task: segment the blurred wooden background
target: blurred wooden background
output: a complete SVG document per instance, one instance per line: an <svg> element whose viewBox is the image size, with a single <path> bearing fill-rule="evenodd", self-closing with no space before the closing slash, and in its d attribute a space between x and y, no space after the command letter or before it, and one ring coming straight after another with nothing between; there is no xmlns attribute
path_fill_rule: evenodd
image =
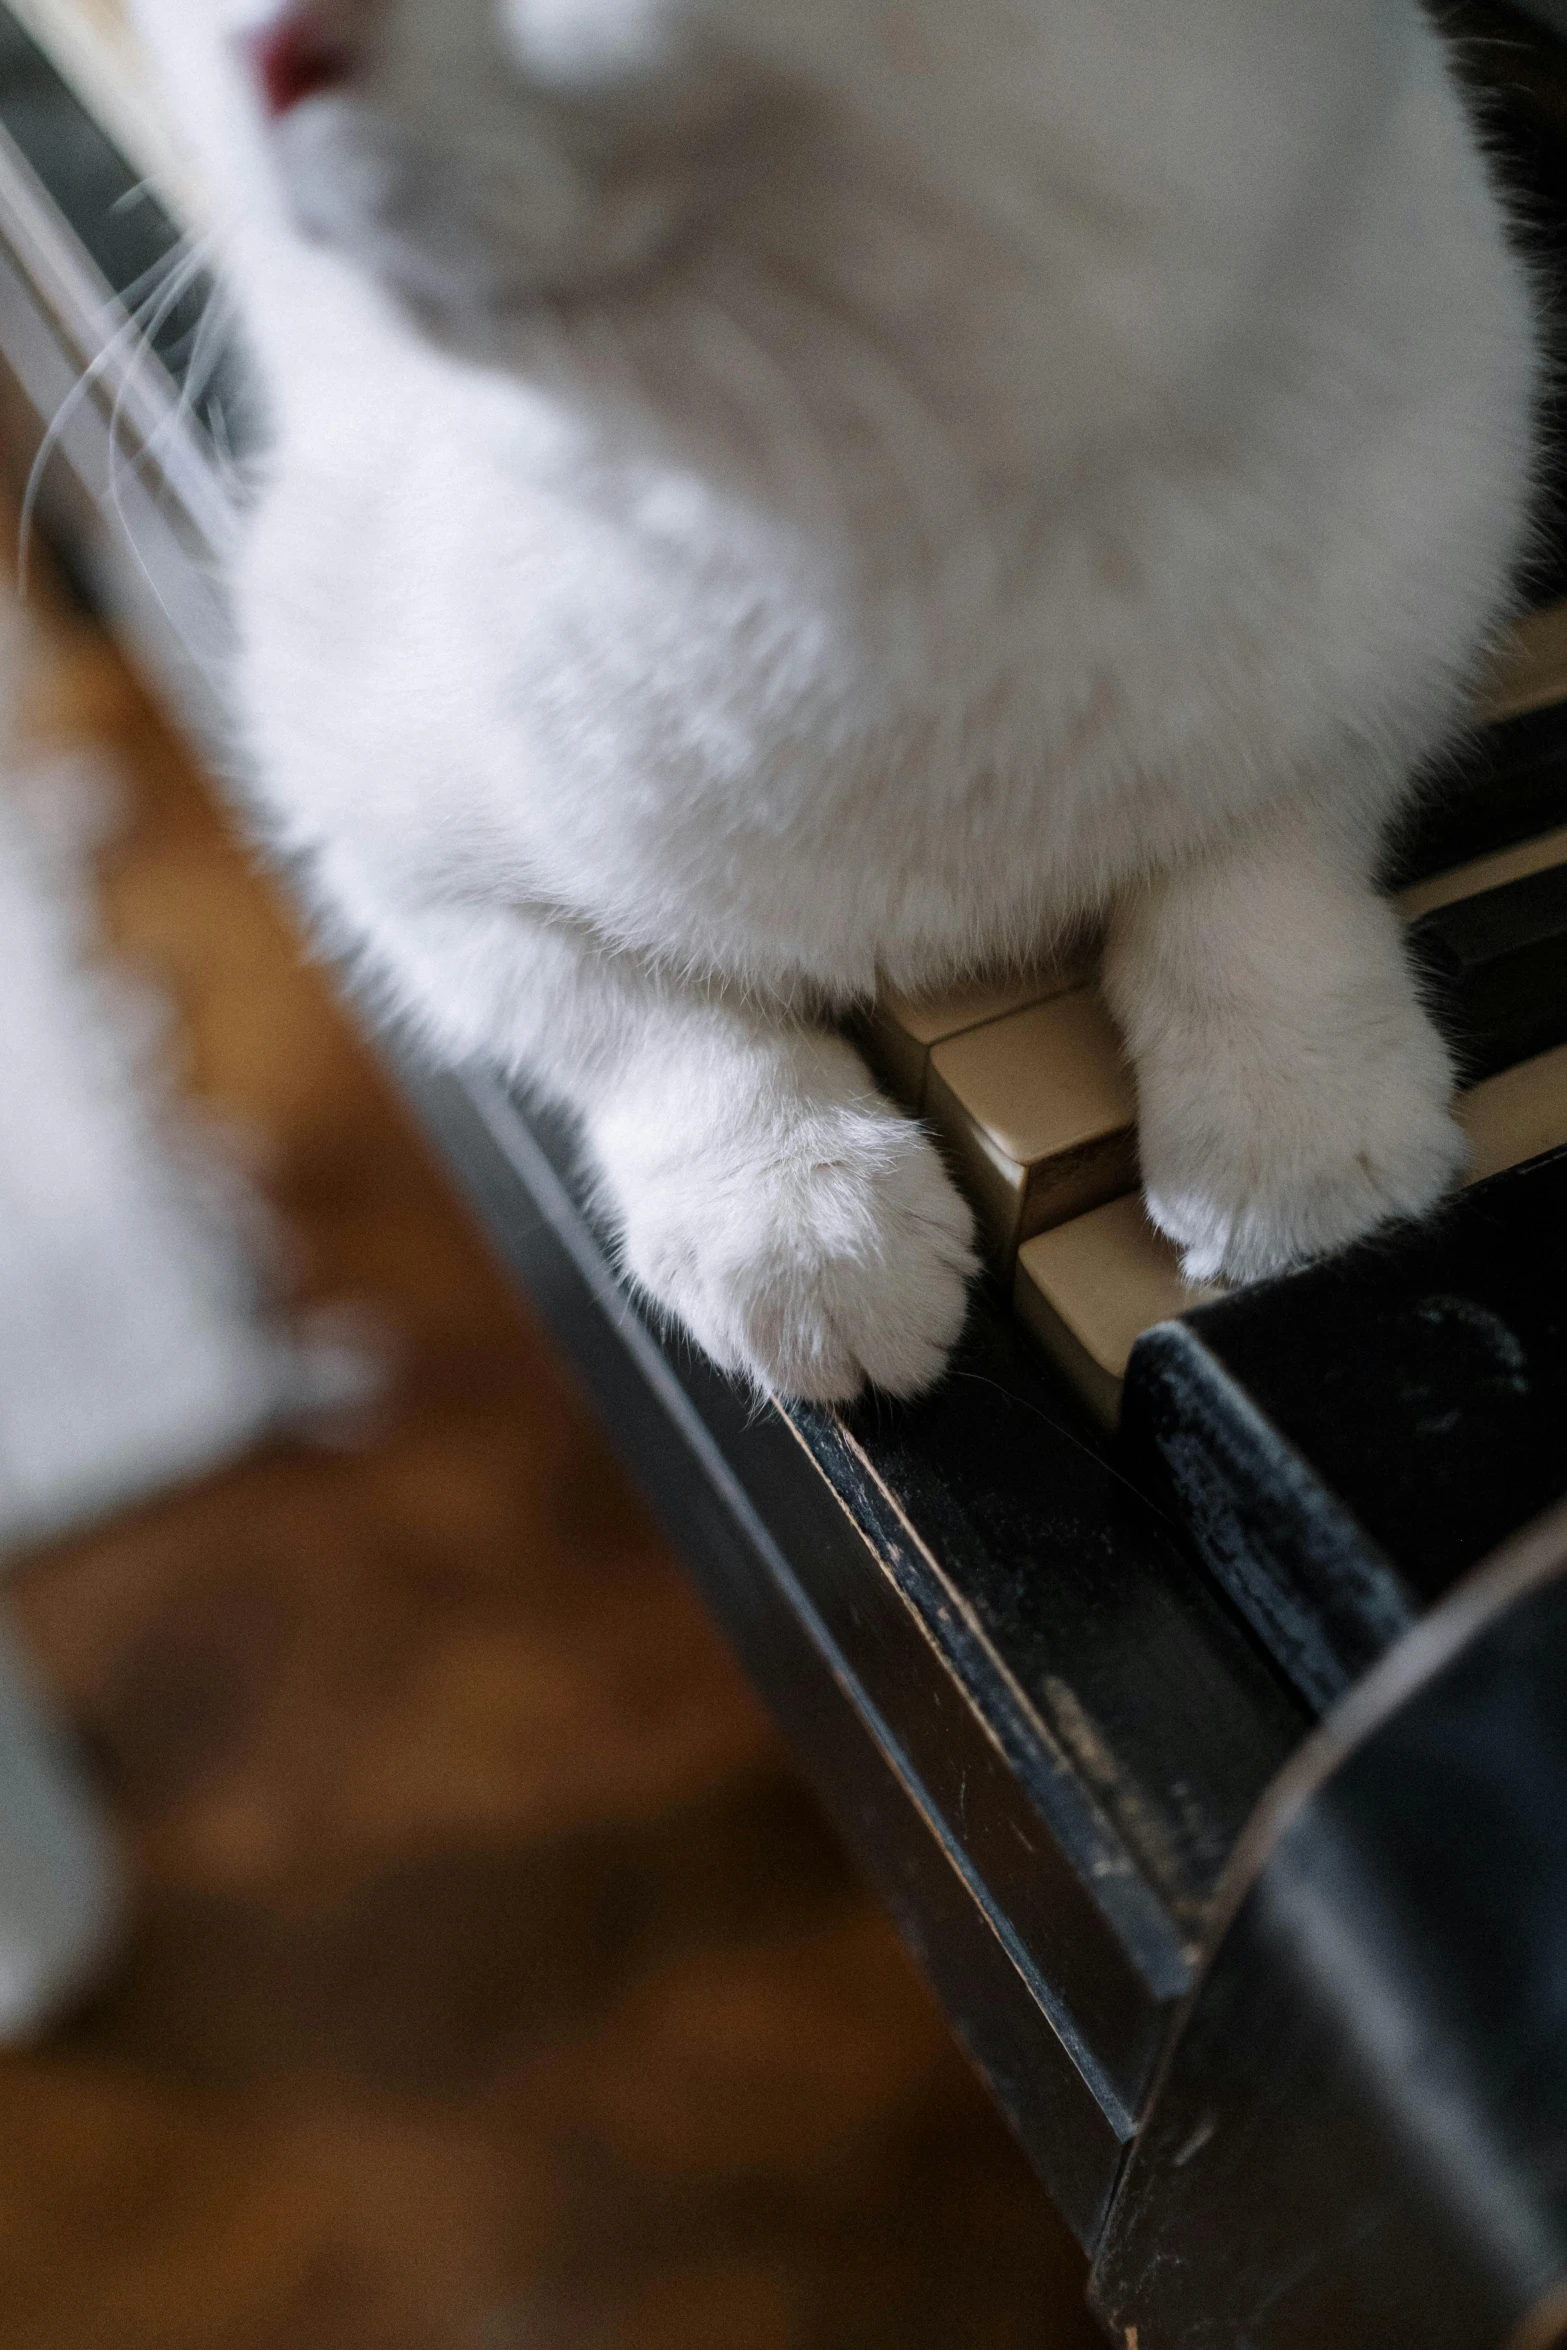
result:
<svg viewBox="0 0 1567 2350"><path fill-rule="evenodd" d="M102 865L113 942L175 998L183 1082L233 1129L292 1232L298 1297L360 1301L392 1334L398 1368L389 1401L337 1448L281 1442L224 1475L26 1564L8 1602L87 1741L138 1872L135 1943L111 1984L47 2045L0 2062L0 2342L9 2350L955 2350L1087 2350L1081 2265L549 1348L485 1254L199 778L94 627L44 582L35 721L45 734L104 745L130 786L131 822Z"/></svg>

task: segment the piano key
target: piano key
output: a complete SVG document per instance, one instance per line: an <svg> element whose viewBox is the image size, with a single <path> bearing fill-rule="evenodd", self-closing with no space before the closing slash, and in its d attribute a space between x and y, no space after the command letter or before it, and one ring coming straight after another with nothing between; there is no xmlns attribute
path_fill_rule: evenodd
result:
<svg viewBox="0 0 1567 2350"><path fill-rule="evenodd" d="M1439 873L1399 892L1394 903L1410 922L1437 908L1567 862L1567 825Z"/></svg>
<svg viewBox="0 0 1567 2350"><path fill-rule="evenodd" d="M1182 1278L1176 1248L1150 1223L1140 1193L1129 1194L1027 1240L1019 1251L1013 1292L1015 1310L1100 1418L1112 1426L1118 1414L1125 1366L1137 1337L1155 1323L1175 1317L1222 1293L1216 1286L1191 1285Z"/></svg>
<svg viewBox="0 0 1567 2350"><path fill-rule="evenodd" d="M1079 988L936 1045L931 1049L925 1101L927 1115L954 1158L1003 1261L1009 1263L1020 1240L1135 1187L1134 1088L1112 1022L1095 988Z"/></svg>
<svg viewBox="0 0 1567 2350"><path fill-rule="evenodd" d="M1382 879L1390 890L1401 891L1442 871L1567 825L1567 703L1522 711L1493 726L1448 761L1427 783L1423 797L1395 830L1384 859Z"/></svg>
<svg viewBox="0 0 1567 2350"><path fill-rule="evenodd" d="M1567 1149L1473 1186L1441 1216L1373 1240L1297 1275L1236 1293L1142 1336L1128 1366L1122 1431L1128 1464L1177 1508L1202 1555L1311 1702L1326 1706L1481 1557L1567 1491Z"/></svg>
<svg viewBox="0 0 1567 2350"><path fill-rule="evenodd" d="M1494 674L1482 690L1479 713L1484 723L1493 724L1567 700L1567 603L1556 603L1531 613L1516 623L1498 658Z"/></svg>
<svg viewBox="0 0 1567 2350"><path fill-rule="evenodd" d="M1567 1048L1565 1044L1481 1081L1458 1101L1458 1118L1468 1137L1471 1154L1466 1180L1472 1184L1567 1145Z"/></svg>
<svg viewBox="0 0 1567 2350"><path fill-rule="evenodd" d="M1434 1009L1457 1049L1466 1078L1482 1077L1530 1058L1567 1039L1567 869L1558 864L1430 910L1411 925L1410 946L1435 998Z"/></svg>
<svg viewBox="0 0 1567 2350"><path fill-rule="evenodd" d="M882 992L857 1029L857 1038L873 1070L896 1098L915 1111L923 1110L930 1052L936 1044L1085 983L1091 976L1097 952L1087 947L1020 974L963 982L929 997L912 997L891 989Z"/></svg>
<svg viewBox="0 0 1567 2350"><path fill-rule="evenodd" d="M1182 1281L1176 1248L1148 1222L1140 1197L1133 1194L1027 1241L1017 1255L1014 1307L1101 1419L1113 1425L1120 1407L1121 1385L1135 1340L1145 1331L1223 1293L1216 1288L1198 1290ZM1458 1114L1471 1146L1470 1186L1567 1145L1567 1044L1485 1080L1460 1099Z"/></svg>

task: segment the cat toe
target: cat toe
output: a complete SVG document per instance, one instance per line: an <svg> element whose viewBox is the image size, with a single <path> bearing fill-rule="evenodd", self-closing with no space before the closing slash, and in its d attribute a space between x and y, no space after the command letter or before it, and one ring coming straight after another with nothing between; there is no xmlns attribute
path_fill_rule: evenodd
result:
<svg viewBox="0 0 1567 2350"><path fill-rule="evenodd" d="M1203 1149L1174 1154L1144 1148L1150 1217L1181 1248L1183 1273L1191 1282L1250 1282L1283 1272L1343 1248L1385 1224L1429 1212L1461 1177L1469 1146L1445 1101L1411 1085L1394 1087L1361 1106L1362 1115L1280 1120L1242 1135L1210 1134Z"/></svg>
<svg viewBox="0 0 1567 2350"><path fill-rule="evenodd" d="M769 1395L819 1402L847 1402L868 1385L904 1398L934 1385L963 1326L974 1257L972 1220L923 1134L878 1103L862 1103L843 1113L825 1134L819 1116L806 1123L792 1147L754 1162L737 1181L734 1168L688 1160L662 1198L641 1197L625 1217L624 1262L647 1296L680 1321L718 1364Z"/></svg>
<svg viewBox="0 0 1567 2350"><path fill-rule="evenodd" d="M1417 1033L1417 1049L1397 1058L1296 1069L1293 1082L1254 1096L1215 1085L1208 1099L1187 1102L1179 1119L1143 1123L1144 1179L1151 1217L1182 1251L1182 1270L1190 1281L1258 1281L1342 1249L1382 1225L1429 1212L1463 1174L1469 1145L1450 1108L1450 1071L1434 1040Z"/></svg>

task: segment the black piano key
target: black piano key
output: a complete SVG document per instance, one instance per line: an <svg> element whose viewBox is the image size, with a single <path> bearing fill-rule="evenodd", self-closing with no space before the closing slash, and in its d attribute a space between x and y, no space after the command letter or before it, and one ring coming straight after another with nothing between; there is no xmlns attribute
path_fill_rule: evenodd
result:
<svg viewBox="0 0 1567 2350"><path fill-rule="evenodd" d="M1567 704L1556 704L1494 724L1427 780L1419 801L1396 828L1384 860L1382 881L1389 890L1398 890L1481 856L1567 824Z"/></svg>
<svg viewBox="0 0 1567 2350"><path fill-rule="evenodd" d="M1567 1490L1567 1149L1473 1186L1432 1221L1375 1237L1325 1264L1248 1289L1146 1333L1132 1353L1126 1383L1121 1436L1130 1472L1181 1518L1200 1553L1309 1701L1325 1707L1477 1560Z"/></svg>
<svg viewBox="0 0 1567 2350"><path fill-rule="evenodd" d="M1411 947L1435 1000L1434 1008L1458 1050L1463 1077L1471 1083L1567 1041L1567 867L1557 866L1432 910L1410 926Z"/></svg>

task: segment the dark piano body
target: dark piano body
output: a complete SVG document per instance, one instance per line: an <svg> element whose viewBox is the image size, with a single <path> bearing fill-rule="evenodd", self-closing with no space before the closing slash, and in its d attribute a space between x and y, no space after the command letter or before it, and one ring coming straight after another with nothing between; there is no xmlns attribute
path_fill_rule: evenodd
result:
<svg viewBox="0 0 1567 2350"><path fill-rule="evenodd" d="M1132 1356L1120 1437L1107 1438L993 1292L981 1295L950 1381L920 1406L760 1412L640 1314L586 1205L568 1131L485 1076L430 1069L393 1036L385 1050L509 1265L554 1326L1057 2201L1093 2257L1095 2307L1125 2348L1541 2350L1567 2337L1567 1515L1548 1513L1567 1491L1567 1150L1479 1185L1432 1223L1151 1331ZM161 319L152 363L104 362L125 292L168 250L172 228L39 50L0 8L0 450L20 479L58 416L39 507L55 547L199 735L223 739L212 686L224 635L208 559L223 527L212 450L235 396L221 378L180 409L199 297ZM1478 1071L1567 1038L1567 915L1550 882L1500 905L1469 904L1418 939ZM1494 728L1392 853L1401 879L1567 823L1567 709ZM1567 54L1492 7L1461 12L1495 127L1548 271L1567 269ZM1540 603L1567 589L1541 567Z"/></svg>

